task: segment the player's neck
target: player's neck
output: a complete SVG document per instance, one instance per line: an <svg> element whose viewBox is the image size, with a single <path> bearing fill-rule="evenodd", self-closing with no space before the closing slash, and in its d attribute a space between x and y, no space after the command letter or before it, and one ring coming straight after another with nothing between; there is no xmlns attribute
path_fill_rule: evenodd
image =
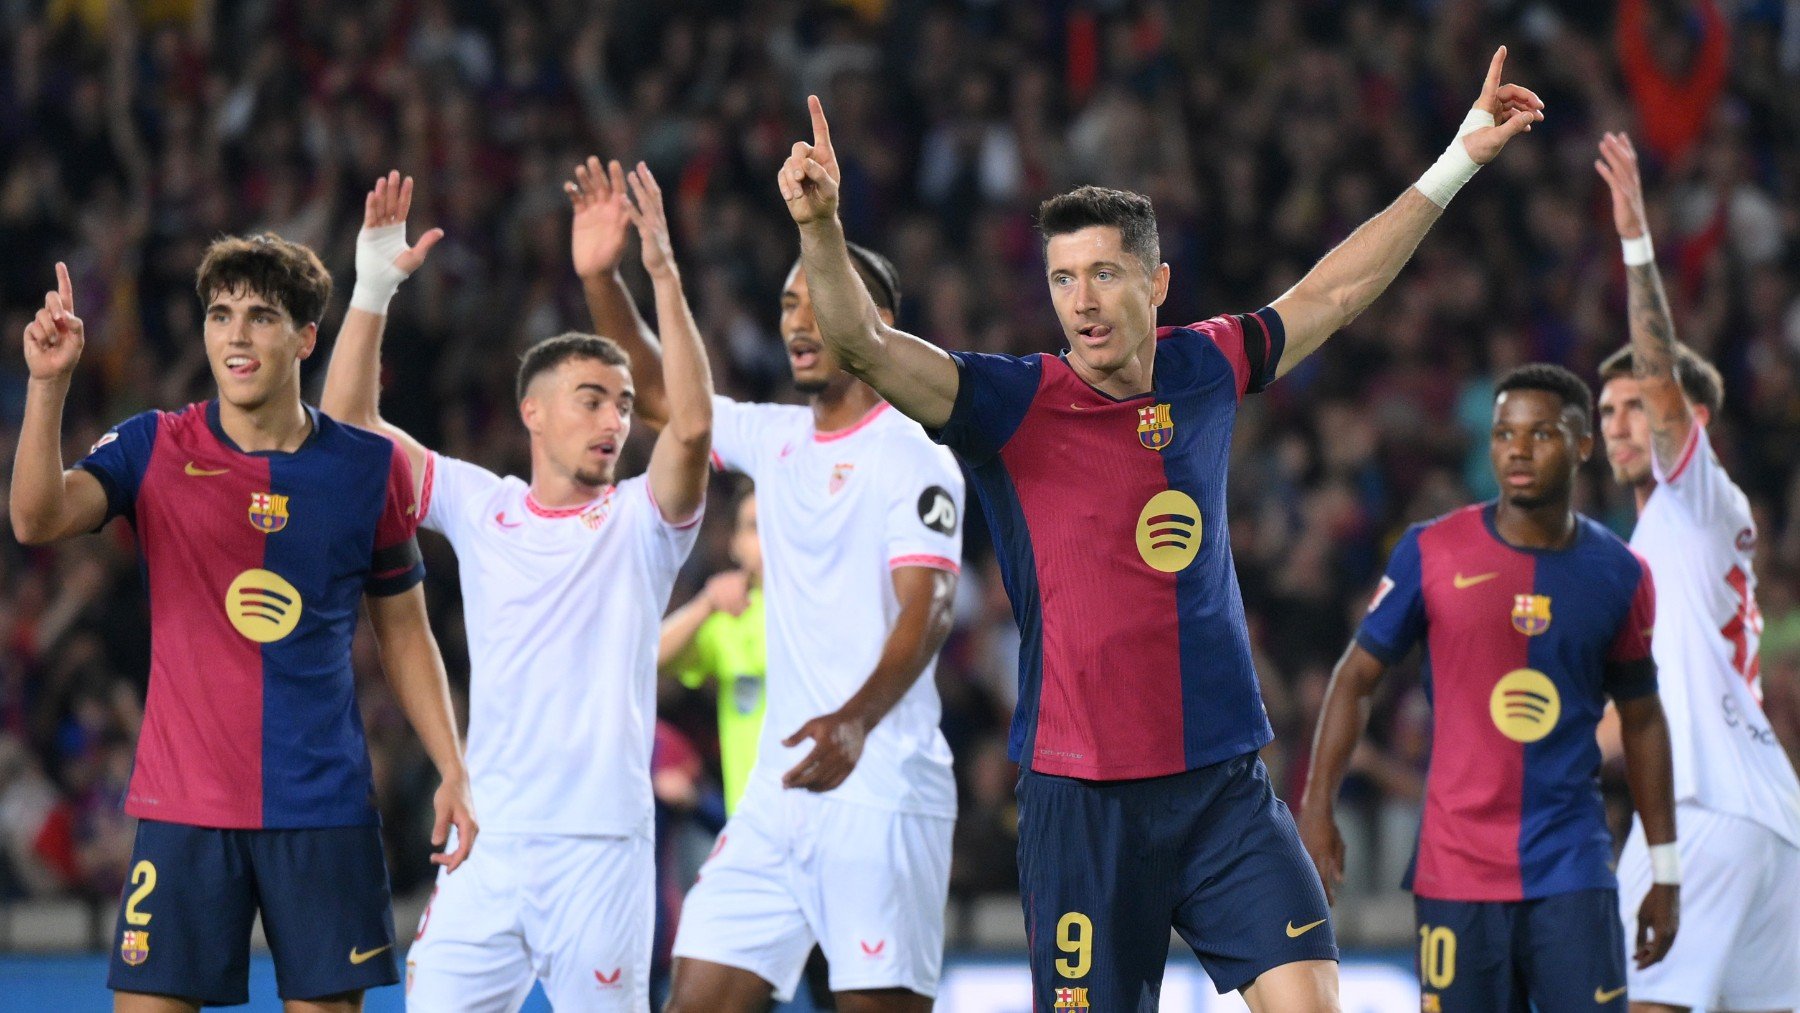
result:
<svg viewBox="0 0 1800 1013"><path fill-rule="evenodd" d="M1535 507L1526 507L1510 503L1502 498L1496 508L1494 526L1501 538L1509 544L1521 548L1555 550L1565 548L1573 539L1576 529L1576 519L1570 503L1566 501L1550 503Z"/></svg>
<svg viewBox="0 0 1800 1013"><path fill-rule="evenodd" d="M1144 342L1139 352L1109 371L1099 369L1088 364L1072 352L1063 357L1075 374L1089 385L1113 398L1126 399L1143 395L1152 391L1154 359L1157 343L1153 338Z"/></svg>
<svg viewBox="0 0 1800 1013"><path fill-rule="evenodd" d="M1632 488L1637 511L1640 516L1646 506L1649 499L1656 487L1656 483L1652 480L1636 484Z"/></svg>
<svg viewBox="0 0 1800 1013"><path fill-rule="evenodd" d="M217 401L220 427L238 449L245 452L291 452L299 449L310 435L312 424L311 417L295 391L292 396L275 396L252 410L235 406L221 396Z"/></svg>
<svg viewBox="0 0 1800 1013"><path fill-rule="evenodd" d="M857 424L883 400L872 387L860 380L855 380L839 391L828 389L810 397L815 431L823 433L841 431Z"/></svg>

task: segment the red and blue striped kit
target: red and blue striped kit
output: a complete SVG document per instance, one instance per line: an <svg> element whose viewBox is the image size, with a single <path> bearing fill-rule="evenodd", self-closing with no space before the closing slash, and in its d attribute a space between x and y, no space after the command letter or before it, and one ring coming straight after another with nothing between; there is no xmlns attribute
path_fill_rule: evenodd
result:
<svg viewBox="0 0 1800 1013"><path fill-rule="evenodd" d="M1021 635L1019 699L1011 731L1010 755L1029 771L1096 780L1121 780L1179 773L1258 749L1273 738L1257 685L1226 520L1227 461L1239 400L1270 382L1286 340L1279 315L1267 307L1254 314L1216 317L1187 327L1158 329L1151 392L1127 399L1115 399L1084 382L1061 356L953 353L962 377L951 419L933 435L963 461L980 498Z"/></svg>
<svg viewBox="0 0 1800 1013"><path fill-rule="evenodd" d="M1612 846L1596 778L1602 758L1594 734L1608 696L1624 700L1656 692L1651 650L1655 595L1648 565L1604 526L1578 514L1575 541L1561 551L1518 548L1503 541L1494 527L1495 503L1474 505L1408 530L1398 543L1356 641L1386 664L1400 661L1421 639L1425 645L1426 688L1433 705L1434 730L1425 804L1410 887L1419 897L1460 901L1521 901L1577 890L1617 888L1611 868Z"/></svg>
<svg viewBox="0 0 1800 1013"><path fill-rule="evenodd" d="M349 650L364 595L402 594L423 580L411 468L404 454L386 437L341 424L311 409L312 431L293 453L240 451L220 427L216 401L171 413L151 411L132 417L107 433L78 465L97 478L108 493L108 517L126 516L135 528L151 605L152 655L147 704L125 811L140 818L214 828L292 828L366 825L376 823L368 756L356 700Z"/></svg>

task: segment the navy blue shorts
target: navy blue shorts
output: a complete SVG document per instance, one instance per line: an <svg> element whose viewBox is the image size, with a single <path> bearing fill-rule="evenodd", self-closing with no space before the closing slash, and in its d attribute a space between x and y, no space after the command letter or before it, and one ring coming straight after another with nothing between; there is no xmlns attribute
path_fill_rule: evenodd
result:
<svg viewBox="0 0 1800 1013"><path fill-rule="evenodd" d="M1096 782L1024 772L1018 786L1021 889L1030 948L1034 1009L1156 1010L1172 928L1190 945L1221 993L1243 988L1271 968L1297 961L1339 958L1324 892L1285 804L1274 795L1260 759L1253 752L1210 766L1166 777L1118 782Z"/></svg>
<svg viewBox="0 0 1800 1013"><path fill-rule="evenodd" d="M1420 943L1418 965L1425 1013L1528 1013L1533 1002L1539 1010L1625 1009L1625 942L1615 889L1588 889L1517 902L1475 902L1414 898Z"/></svg>
<svg viewBox="0 0 1800 1013"><path fill-rule="evenodd" d="M143 820L138 824L130 876L122 896L107 986L116 991L165 995L216 1006L246 1004L252 924L259 909L275 965L279 995L284 999L317 999L398 982L389 885L379 827L260 830L215 829Z"/></svg>

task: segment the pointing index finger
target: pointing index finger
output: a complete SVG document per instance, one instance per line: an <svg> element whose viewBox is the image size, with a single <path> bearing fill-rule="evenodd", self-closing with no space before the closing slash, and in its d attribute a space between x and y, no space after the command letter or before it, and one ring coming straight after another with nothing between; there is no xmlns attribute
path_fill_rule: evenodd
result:
<svg viewBox="0 0 1800 1013"><path fill-rule="evenodd" d="M1498 88L1507 51L1506 47L1502 45L1496 51L1492 58L1482 93L1484 97L1493 95Z"/></svg>
<svg viewBox="0 0 1800 1013"><path fill-rule="evenodd" d="M56 266L58 293L67 312L74 313L74 302L72 292L72 284L66 263L59 261Z"/></svg>
<svg viewBox="0 0 1800 1013"><path fill-rule="evenodd" d="M808 99L809 109L812 122L815 147L822 149L827 158L831 157L832 151L829 126L824 113L820 99L815 95L810 95Z"/></svg>

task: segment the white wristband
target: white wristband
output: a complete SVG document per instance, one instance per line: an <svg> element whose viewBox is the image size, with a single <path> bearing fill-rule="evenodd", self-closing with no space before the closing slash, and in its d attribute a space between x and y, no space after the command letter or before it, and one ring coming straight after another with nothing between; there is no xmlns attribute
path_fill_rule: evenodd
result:
<svg viewBox="0 0 1800 1013"><path fill-rule="evenodd" d="M350 300L350 307L381 315L386 315L389 302L408 273L395 266L394 259L407 249L404 223L364 228L358 234L356 253L356 281Z"/></svg>
<svg viewBox="0 0 1800 1013"><path fill-rule="evenodd" d="M1671 843L1649 846L1648 851L1653 873L1652 877L1653 883L1661 885L1679 885L1681 881L1679 853L1677 844Z"/></svg>
<svg viewBox="0 0 1800 1013"><path fill-rule="evenodd" d="M1495 125L1495 117L1481 109L1471 109L1458 129L1456 136L1438 159L1420 178L1415 185L1423 195L1441 208L1446 208L1454 196L1472 177L1480 166L1470 157L1461 139L1469 133Z"/></svg>
<svg viewBox="0 0 1800 1013"><path fill-rule="evenodd" d="M1639 266L1653 263L1655 259L1651 238L1647 232L1641 236L1633 238L1626 238L1621 240L1624 263L1628 266Z"/></svg>

